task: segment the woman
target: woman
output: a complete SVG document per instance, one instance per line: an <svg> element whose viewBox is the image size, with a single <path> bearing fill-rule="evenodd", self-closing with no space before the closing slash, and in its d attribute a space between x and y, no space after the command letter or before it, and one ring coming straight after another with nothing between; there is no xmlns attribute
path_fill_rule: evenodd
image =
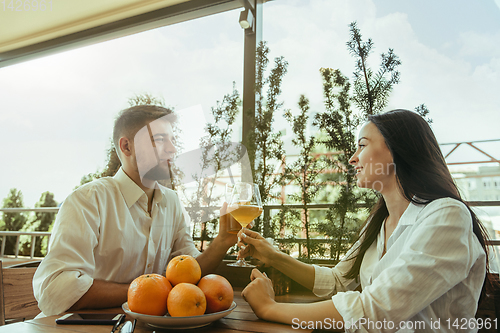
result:
<svg viewBox="0 0 500 333"><path fill-rule="evenodd" d="M242 239L240 256L252 256L277 269L328 300L310 304L288 304L275 302L271 282L257 270L253 270L250 283L241 293L259 318L305 327L322 328L342 328L349 332L373 332L420 331L453 332L478 330L467 320L474 318L478 302L485 280L488 264L485 232L476 215L463 201L451 176L437 142L427 122L414 112L403 110L395 110L383 114L371 116L360 132L357 150L350 160L357 173L357 186L377 190L382 195L361 230L358 240L340 263L332 269L302 263L274 249L257 233L251 231L239 232ZM360 285L362 291L353 291Z"/></svg>

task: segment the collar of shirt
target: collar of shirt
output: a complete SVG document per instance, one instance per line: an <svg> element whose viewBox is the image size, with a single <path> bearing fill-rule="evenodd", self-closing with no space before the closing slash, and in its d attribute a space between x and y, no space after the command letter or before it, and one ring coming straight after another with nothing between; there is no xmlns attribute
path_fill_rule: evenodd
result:
<svg viewBox="0 0 500 333"><path fill-rule="evenodd" d="M411 201L398 222L398 224L389 238L386 244L385 241L385 219L382 224L381 229L377 237L377 245L378 259L381 260L385 244L385 245L386 252L389 250L393 243L395 238L396 238L408 227L414 225L420 212L426 205L418 205L412 202Z"/></svg>
<svg viewBox="0 0 500 333"><path fill-rule="evenodd" d="M398 223L398 225L406 226L415 224L415 223L420 212L425 206L424 204L420 205L418 205L412 202L411 201L406 210L405 210Z"/></svg>
<svg viewBox="0 0 500 333"><path fill-rule="evenodd" d="M128 208L135 204L145 193L123 170L121 167L113 177L114 180L118 183L120 190L124 198ZM161 190L158 187L155 191L153 201L154 203L158 203L165 208L166 204L166 199Z"/></svg>

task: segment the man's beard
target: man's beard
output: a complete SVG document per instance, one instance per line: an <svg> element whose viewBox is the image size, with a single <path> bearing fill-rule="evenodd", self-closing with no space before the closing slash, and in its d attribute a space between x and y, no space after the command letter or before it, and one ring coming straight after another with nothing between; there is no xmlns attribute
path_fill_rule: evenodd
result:
<svg viewBox="0 0 500 333"><path fill-rule="evenodd" d="M170 166L166 163L162 165L158 165L149 170L142 178L154 181L167 180L171 178Z"/></svg>

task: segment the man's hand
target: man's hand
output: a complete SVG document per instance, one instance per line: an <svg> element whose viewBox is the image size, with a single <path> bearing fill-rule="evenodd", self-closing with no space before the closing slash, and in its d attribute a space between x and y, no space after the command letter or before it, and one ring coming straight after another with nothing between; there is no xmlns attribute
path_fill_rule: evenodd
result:
<svg viewBox="0 0 500 333"><path fill-rule="evenodd" d="M238 236L236 234L232 234L228 232L228 228L232 219L233 221L234 219L227 211L227 204L225 201L220 210L219 229L218 233L217 238L220 238L221 242L227 246L228 248L236 244L238 240Z"/></svg>
<svg viewBox="0 0 500 333"><path fill-rule="evenodd" d="M202 275L205 275L214 271L223 259L230 247L236 244L238 240L238 235L227 232L230 220L232 219L231 215L227 213L227 203L224 203L220 211L219 232L215 239L211 243L205 251L196 258L202 270Z"/></svg>
<svg viewBox="0 0 500 333"><path fill-rule="evenodd" d="M234 218L228 213L227 208L227 204L225 201L221 208L220 213L219 228L219 232L216 238L220 238L221 243L225 244L228 248L236 244L239 240L237 234L232 234L228 232L229 226L232 224L238 224ZM253 221L246 227L250 229L253 225Z"/></svg>
<svg viewBox="0 0 500 333"><path fill-rule="evenodd" d="M230 234L227 230L232 217L227 211L227 203L224 203L220 211L219 232L215 239L213 240L208 248L196 258L201 267L203 276L214 271L223 259L229 248L237 243L238 239L237 234Z"/></svg>

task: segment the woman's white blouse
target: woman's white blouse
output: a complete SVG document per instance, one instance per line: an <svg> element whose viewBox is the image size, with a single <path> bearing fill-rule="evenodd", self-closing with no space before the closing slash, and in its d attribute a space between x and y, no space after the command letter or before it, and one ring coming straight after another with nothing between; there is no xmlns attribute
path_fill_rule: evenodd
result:
<svg viewBox="0 0 500 333"><path fill-rule="evenodd" d="M360 283L355 280L344 279L343 275L350 269L353 261L342 261L332 269L315 265L315 283L313 291L317 296L326 297L332 296L333 303L345 322L347 332L453 332L460 331L452 324L461 324L474 318L486 271L486 255L472 229L472 219L466 206L459 201L449 198L442 198L425 205L410 204L386 244L386 253L382 256L385 238L383 225L377 239L367 251L362 262L359 279L363 292L353 291ZM471 329L459 330L466 332L476 332L471 324ZM352 249L344 258L350 257Z"/></svg>

